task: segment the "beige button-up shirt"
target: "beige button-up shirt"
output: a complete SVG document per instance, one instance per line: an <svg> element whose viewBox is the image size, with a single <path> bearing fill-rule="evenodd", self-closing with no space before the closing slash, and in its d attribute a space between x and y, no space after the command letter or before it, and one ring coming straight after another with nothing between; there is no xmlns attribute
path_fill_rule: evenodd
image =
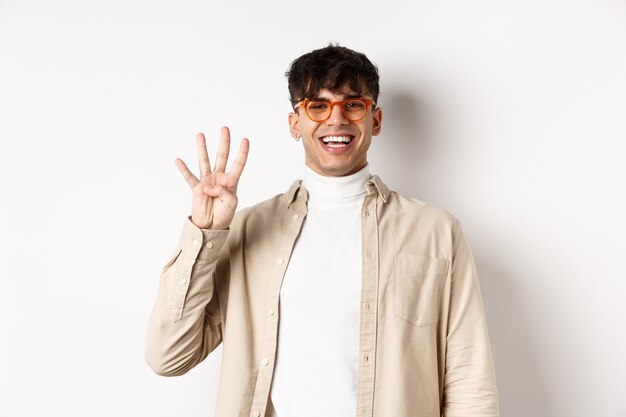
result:
<svg viewBox="0 0 626 417"><path fill-rule="evenodd" d="M357 417L497 417L499 413L493 364L481 296L471 252L463 236L459 222L448 213L417 200L390 191L376 175L368 183L362 210L362 272ZM146 361L157 374L170 376L183 374L200 362L222 342L223 349L216 417L266 417L277 348L280 288L293 247L307 212L307 193L297 180L286 193L240 211L227 231L200 230L187 219L179 244L161 274L158 296L149 322L146 343Z"/></svg>

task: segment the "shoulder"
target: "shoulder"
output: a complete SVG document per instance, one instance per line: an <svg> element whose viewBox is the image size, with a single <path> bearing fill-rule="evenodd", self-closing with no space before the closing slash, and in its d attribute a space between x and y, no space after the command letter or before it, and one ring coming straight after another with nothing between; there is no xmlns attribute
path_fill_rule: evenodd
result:
<svg viewBox="0 0 626 417"><path fill-rule="evenodd" d="M439 219L442 221L454 222L458 221L454 215L442 208L414 197L406 196L395 191L391 191L388 198L388 203L391 208L395 210L404 210L408 212L430 217L434 219Z"/></svg>
<svg viewBox="0 0 626 417"><path fill-rule="evenodd" d="M256 253L264 253L271 248L279 248L286 232L293 223L288 220L293 218L293 208L289 206L291 199L298 195L299 181L295 181L289 191L274 196L251 206L239 210L230 226L230 232L228 238L228 250L232 253L240 253L244 250L249 255Z"/></svg>
<svg viewBox="0 0 626 417"><path fill-rule="evenodd" d="M396 192L390 192L386 203L380 206L379 229L382 237L395 253L408 253L452 259L455 249L462 237L462 228L458 219L451 213L437 206L412 197L408 197Z"/></svg>
<svg viewBox="0 0 626 417"><path fill-rule="evenodd" d="M286 192L274 195L274 196L251 206L242 209L237 212L231 226L232 229L245 228L255 225L262 227L269 227L279 221L288 211L291 203L296 197L301 188L299 180L296 180Z"/></svg>
<svg viewBox="0 0 626 417"><path fill-rule="evenodd" d="M379 214L380 216L379 221L381 226L393 229L408 229L412 231L428 232L428 231L447 234L455 234L460 228L459 220L451 214L445 210L416 198L406 196L396 191L391 191L378 175L373 175L368 184L368 189L370 194L376 192L382 201Z"/></svg>
<svg viewBox="0 0 626 417"><path fill-rule="evenodd" d="M418 218L424 221L431 221L436 223L449 224L455 224L459 222L452 214L434 205L428 203L416 198L406 196L398 192L389 189L379 176L375 175L368 181L369 192L375 192L383 199L382 212L392 216L396 216L406 220Z"/></svg>
<svg viewBox="0 0 626 417"><path fill-rule="evenodd" d="M235 216L234 223L246 223L252 220L256 220L270 217L280 209L281 204L284 200L284 194L278 194L261 202L245 208L238 211Z"/></svg>
<svg viewBox="0 0 626 417"><path fill-rule="evenodd" d="M390 191L386 203L382 205L381 220L386 217L389 222L402 227L407 227L415 230L435 232L438 234L455 235L460 231L461 226L459 220L451 213L437 206L413 197L409 197L394 191Z"/></svg>

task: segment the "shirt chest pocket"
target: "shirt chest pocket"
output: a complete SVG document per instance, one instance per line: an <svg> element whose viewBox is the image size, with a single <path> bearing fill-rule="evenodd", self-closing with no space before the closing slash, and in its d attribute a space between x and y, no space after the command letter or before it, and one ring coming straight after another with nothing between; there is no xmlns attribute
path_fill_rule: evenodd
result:
<svg viewBox="0 0 626 417"><path fill-rule="evenodd" d="M415 326L428 326L436 322L440 303L440 298L450 263L447 259L408 254L396 254L395 258L393 282L394 308L394 314Z"/></svg>

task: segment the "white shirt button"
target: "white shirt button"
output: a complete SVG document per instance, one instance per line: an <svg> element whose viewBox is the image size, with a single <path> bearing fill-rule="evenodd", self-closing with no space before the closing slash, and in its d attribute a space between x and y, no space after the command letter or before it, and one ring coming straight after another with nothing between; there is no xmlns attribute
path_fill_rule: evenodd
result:
<svg viewBox="0 0 626 417"><path fill-rule="evenodd" d="M260 417L261 413L259 412L261 411L255 410L252 415L254 416L252 417Z"/></svg>
<svg viewBox="0 0 626 417"><path fill-rule="evenodd" d="M282 258L278 258L276 261L277 264L282 265L284 263L284 259Z"/></svg>
<svg viewBox="0 0 626 417"><path fill-rule="evenodd" d="M269 360L264 358L262 361L262 365L265 366L269 365Z"/></svg>
<svg viewBox="0 0 626 417"><path fill-rule="evenodd" d="M269 310L268 308L268 314L269 316L273 316L274 314L274 310L270 308Z"/></svg>
<svg viewBox="0 0 626 417"><path fill-rule="evenodd" d="M207 242L205 246L205 247L209 249L213 248L214 245L213 242Z"/></svg>
<svg viewBox="0 0 626 417"><path fill-rule="evenodd" d="M300 216L299 214L295 214L294 216L293 214L293 219L296 220L298 220Z"/></svg>
<svg viewBox="0 0 626 417"><path fill-rule="evenodd" d="M186 286L188 284L188 280L187 279L183 279L182 282L182 284Z"/></svg>

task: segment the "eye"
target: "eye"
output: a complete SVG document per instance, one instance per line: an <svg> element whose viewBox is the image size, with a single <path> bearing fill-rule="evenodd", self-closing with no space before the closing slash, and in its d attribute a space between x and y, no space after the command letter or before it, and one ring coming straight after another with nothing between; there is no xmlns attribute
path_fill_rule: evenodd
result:
<svg viewBox="0 0 626 417"><path fill-rule="evenodd" d="M365 104L363 101L359 100L347 100L349 101L345 101L343 106L345 110L352 111L361 111L365 108Z"/></svg>
<svg viewBox="0 0 626 417"><path fill-rule="evenodd" d="M307 107L309 111L317 112L321 112L325 111L329 108L329 104L325 102L310 102Z"/></svg>

